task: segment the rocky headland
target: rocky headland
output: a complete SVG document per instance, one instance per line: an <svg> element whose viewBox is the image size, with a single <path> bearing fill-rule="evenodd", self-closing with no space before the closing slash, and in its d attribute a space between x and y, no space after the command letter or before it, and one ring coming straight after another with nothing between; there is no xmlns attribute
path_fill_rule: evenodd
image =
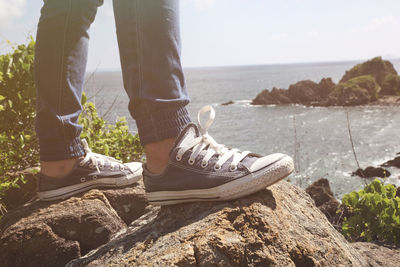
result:
<svg viewBox="0 0 400 267"><path fill-rule="evenodd" d="M331 78L324 78L318 83L308 80L300 81L294 84L290 85L288 89L273 88L272 90L264 90L255 97L250 104L255 105L288 104L301 104L311 106L353 106L370 104L383 105L400 105L400 77L394 68L392 63L379 57L377 57L362 63L356 65L345 73L339 82L336 85Z"/></svg>

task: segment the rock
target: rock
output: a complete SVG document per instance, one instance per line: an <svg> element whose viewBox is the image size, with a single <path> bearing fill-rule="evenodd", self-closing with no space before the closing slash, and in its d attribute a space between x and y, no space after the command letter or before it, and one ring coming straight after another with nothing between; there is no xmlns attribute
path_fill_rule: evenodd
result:
<svg viewBox="0 0 400 267"><path fill-rule="evenodd" d="M332 80L331 78L322 78L318 85L318 94L323 98L327 97L333 90L335 86L335 84Z"/></svg>
<svg viewBox="0 0 400 267"><path fill-rule="evenodd" d="M386 167L395 167L400 168L400 156L397 156L397 157L382 164L381 166Z"/></svg>
<svg viewBox="0 0 400 267"><path fill-rule="evenodd" d="M358 169L354 172L351 174L354 176L356 175L362 178L376 178L374 177L386 178L390 176L392 174L387 170L385 169L380 167L376 168L377 167L368 166L367 168L363 169Z"/></svg>
<svg viewBox="0 0 400 267"><path fill-rule="evenodd" d="M392 73L387 75L386 76L382 84L382 89L380 93L382 95L399 95L400 93L400 76Z"/></svg>
<svg viewBox="0 0 400 267"><path fill-rule="evenodd" d="M400 95L400 77L390 62L383 60L379 56L363 63L359 64L348 70L337 85L333 82L331 78L323 78L318 84L309 80L300 81L294 84L290 85L288 90L275 88L271 91L265 90L258 94L251 104L255 105L284 104L295 103L314 106L349 106L364 105L370 103L385 105L388 101L391 105L400 105L400 98L392 99L387 99L381 103L381 101L377 101L380 95L388 95L395 96Z"/></svg>
<svg viewBox="0 0 400 267"><path fill-rule="evenodd" d="M356 242L351 245L357 250L364 256L368 263L372 267L383 267L381 266L390 267L398 267L400 262L400 248L392 248L376 245L378 244L363 242Z"/></svg>
<svg viewBox="0 0 400 267"><path fill-rule="evenodd" d="M117 213L120 218L128 225L135 220L147 212L148 204L144 191L144 186L141 180L136 187L130 187L122 189L114 190L103 190L102 192L110 203L110 204Z"/></svg>
<svg viewBox="0 0 400 267"><path fill-rule="evenodd" d="M233 102L232 100L221 104L221 105L225 105L223 106L234 104L234 100Z"/></svg>
<svg viewBox="0 0 400 267"><path fill-rule="evenodd" d="M256 98L252 101L251 105L261 105L280 104L287 104L292 103L292 101L289 97L288 95L288 91L285 89L278 89L274 87L272 91L264 90L256 96Z"/></svg>
<svg viewBox="0 0 400 267"><path fill-rule="evenodd" d="M289 97L294 103L307 104L309 104L314 101L318 101L321 100L318 92L319 90L319 86L318 84L314 82L309 80L304 80L306 81L300 81L294 84L290 85L288 89Z"/></svg>
<svg viewBox="0 0 400 267"><path fill-rule="evenodd" d="M298 82L290 86L288 90L284 89L279 89L274 87L271 91L265 90L258 94L251 104L256 105L285 104L298 103L307 105L312 103L317 102L328 95L333 89L335 85L331 78L323 78L318 84L312 81L308 80Z"/></svg>
<svg viewBox="0 0 400 267"><path fill-rule="evenodd" d="M379 98L375 101L369 103L369 105L384 106L400 106L400 96L386 95L382 95L380 92Z"/></svg>
<svg viewBox="0 0 400 267"><path fill-rule="evenodd" d="M281 182L268 189L235 201L225 202L201 202L163 207L159 210L154 209L131 224L127 231L84 257L72 261L66 266L103 266L107 265L130 266L281 266L369 266L362 256L332 226L314 204L313 200L301 189L286 182Z"/></svg>
<svg viewBox="0 0 400 267"><path fill-rule="evenodd" d="M351 70L346 71L340 82L341 83L348 81L353 78L366 75L371 75L376 81L378 85L382 87L386 76L392 74L397 75L397 72L393 66L391 62L384 60L380 57L376 57L363 63L355 65Z"/></svg>
<svg viewBox="0 0 400 267"><path fill-rule="evenodd" d="M109 241L113 235L126 228L130 221L139 217L146 212L145 206L144 189L139 184L137 187L118 190L92 190L80 196L71 198L67 200L58 202L34 202L16 209L6 214L0 222L0 250L1 266L63 266L71 260L86 254L91 250Z"/></svg>
<svg viewBox="0 0 400 267"><path fill-rule="evenodd" d="M331 190L330 185L328 179L322 178L309 185L306 189L306 191L311 197L315 202L316 206L323 212L331 223L336 223L336 212L340 205L339 201L335 198Z"/></svg>
<svg viewBox="0 0 400 267"><path fill-rule="evenodd" d="M376 100L380 87L372 76L368 75L356 77L344 82L340 82L329 95L330 100L334 105L343 106L349 106L362 105Z"/></svg>

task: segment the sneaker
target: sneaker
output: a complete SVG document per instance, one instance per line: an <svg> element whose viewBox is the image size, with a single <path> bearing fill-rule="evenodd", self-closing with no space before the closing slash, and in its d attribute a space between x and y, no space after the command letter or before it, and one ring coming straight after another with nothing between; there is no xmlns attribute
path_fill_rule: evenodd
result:
<svg viewBox="0 0 400 267"><path fill-rule="evenodd" d="M198 126L192 123L186 126L177 139L170 153L170 159L164 172L158 175L153 174L144 167L143 176L147 197L150 204L157 205L167 205L187 202L202 201L222 201L236 199L257 192L283 179L292 173L294 169L294 164L292 158L280 153L263 156L247 151L242 152L237 149L227 147L216 142L207 132L215 117L215 110L210 106L205 106L198 113ZM209 113L209 118L203 127L200 120L205 113Z"/></svg>
<svg viewBox="0 0 400 267"><path fill-rule="evenodd" d="M77 161L70 173L63 177L59 178L53 178L39 173L38 178L38 195L39 199L48 201L67 198L73 195L95 188L116 188L125 187L138 181L142 176L142 164L138 162L133 162L125 164L113 158L95 153L92 152L88 146L87 142L83 138L82 142L86 155Z"/></svg>

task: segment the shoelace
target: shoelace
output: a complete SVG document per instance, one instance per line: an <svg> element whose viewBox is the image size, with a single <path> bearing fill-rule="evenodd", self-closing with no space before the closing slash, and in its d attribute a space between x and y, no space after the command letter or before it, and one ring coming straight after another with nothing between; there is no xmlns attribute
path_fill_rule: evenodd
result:
<svg viewBox="0 0 400 267"><path fill-rule="evenodd" d="M96 168L99 173L100 169L104 168L106 162L110 164L111 166L111 170L113 171L117 166L122 172L125 168L121 161L111 157L99 154L92 152L88 145L87 141L84 139L82 139L82 143L85 151L86 153L85 157L81 160L80 165L82 166L86 164L88 162L90 162L89 167L92 168Z"/></svg>
<svg viewBox="0 0 400 267"><path fill-rule="evenodd" d="M189 165L193 165L197 156L201 153L201 154L205 154L200 165L204 168L208 166L209 161L214 155L218 154L218 159L214 167L215 170L219 170L223 164L233 156L233 159L230 165L230 170L235 171L239 162L245 158L251 151L244 151L242 152L235 148L229 148L221 144L219 144L209 135L207 131L213 122L215 118L215 111L212 107L208 105L200 109L198 113L198 125L200 130L201 136L197 137L186 144L184 146L180 147L177 153L176 158L179 162L181 160L184 153L189 150L193 148L192 152L188 160ZM201 117L209 111L209 117L207 121L203 126L201 122Z"/></svg>

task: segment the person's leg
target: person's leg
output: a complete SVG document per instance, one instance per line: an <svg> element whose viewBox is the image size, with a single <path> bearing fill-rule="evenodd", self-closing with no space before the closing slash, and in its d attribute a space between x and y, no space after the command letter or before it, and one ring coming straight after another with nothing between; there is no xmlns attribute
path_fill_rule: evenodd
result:
<svg viewBox="0 0 400 267"><path fill-rule="evenodd" d="M159 173L166 167L171 149L179 132L191 121L185 107L189 101L180 59L179 4L179 0L114 0L114 9L122 69L125 89L130 99L129 110L132 116L136 121L141 141L146 153L147 167L151 172Z"/></svg>
<svg viewBox="0 0 400 267"><path fill-rule="evenodd" d="M98 6L102 5L103 0L46 0L42 9L37 31L35 65L35 77L37 88L37 106L36 129L40 145L41 172L49 176L61 176L70 171L79 156L83 156L85 153L79 138L82 128L77 121L82 108L80 103L82 92L87 59L89 35L88 30L95 17Z"/></svg>
<svg viewBox="0 0 400 267"><path fill-rule="evenodd" d="M110 157L92 153L85 140L79 139L82 128L77 122L82 109L80 102L82 94L88 51L88 30L95 17L98 7L103 4L103 0L45 0L38 27L36 48L35 71L37 90L37 111L36 128L40 146L41 170L38 176L37 185L37 193L40 200L55 200L62 199L93 188L113 188L124 187L134 184L142 177L142 170L141 163L135 162L124 164Z"/></svg>
<svg viewBox="0 0 400 267"><path fill-rule="evenodd" d="M215 112L211 106L206 106L200 110L198 118L209 112L209 119L205 125L191 123L185 106L188 102L180 60L179 22L178 17L179 8L177 0L114 0L114 6L125 87L130 97L129 109L137 123L141 140L145 147L147 162L143 169L143 179L148 200L150 204L163 205L197 201L226 200L238 198L259 191L289 175L293 170L293 162L290 157L279 153L263 157L257 154L230 148L217 143L207 132L215 116Z"/></svg>

